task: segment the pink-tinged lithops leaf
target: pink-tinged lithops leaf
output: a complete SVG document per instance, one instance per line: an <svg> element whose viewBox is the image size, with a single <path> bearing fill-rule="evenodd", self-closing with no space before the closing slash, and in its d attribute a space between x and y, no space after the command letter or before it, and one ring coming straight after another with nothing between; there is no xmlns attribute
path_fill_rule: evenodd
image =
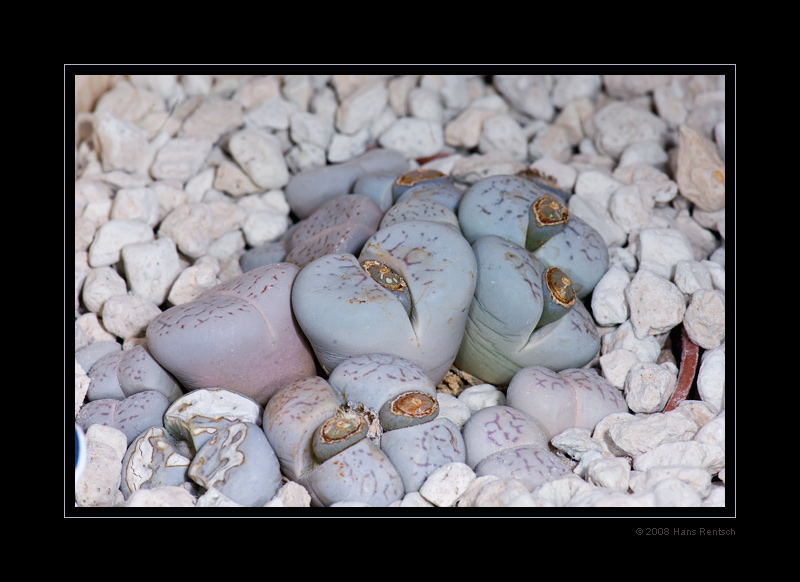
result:
<svg viewBox="0 0 800 582"><path fill-rule="evenodd" d="M222 388L244 394L262 405L281 387L291 381L315 375L316 367L311 350L293 318L290 298L298 267L288 263L278 263L255 269L210 290L196 300L173 307L165 311L150 324L147 331L148 346L155 359L188 389L209 388Z"/></svg>

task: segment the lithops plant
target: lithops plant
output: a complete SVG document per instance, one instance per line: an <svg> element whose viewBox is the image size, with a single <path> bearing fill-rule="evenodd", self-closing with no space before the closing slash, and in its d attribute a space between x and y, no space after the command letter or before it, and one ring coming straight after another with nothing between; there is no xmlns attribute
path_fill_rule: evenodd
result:
<svg viewBox="0 0 800 582"><path fill-rule="evenodd" d="M466 422L462 430L467 452L466 462L475 472L478 477L492 475L505 479L515 479L521 481L530 491L545 482L571 474L569 467L548 449L548 438L540 423L525 412L510 406L491 406L475 412Z"/></svg>
<svg viewBox="0 0 800 582"><path fill-rule="evenodd" d="M345 360L333 370L327 380L320 377L309 378L289 384L277 393L264 408L263 428L279 459L284 474L307 487L315 505L325 506L344 501L358 501L374 506L386 506L402 498L405 493L418 490L429 474L447 463L464 461L466 452L460 431L449 419L437 417L439 410L435 385L417 364L386 354L368 354Z"/></svg>
<svg viewBox="0 0 800 582"><path fill-rule="evenodd" d="M524 369L517 373L507 387L507 404L526 413L538 421L545 431L548 439L568 428L577 427L592 430L601 419L610 414L629 411L621 391L593 370L581 369L569 369L557 372L543 366L533 366Z"/></svg>
<svg viewBox="0 0 800 582"><path fill-rule="evenodd" d="M584 221L570 214L567 205L568 193L558 194L555 189L546 190L539 184L520 176L491 176L476 182L465 191L458 209L459 222L466 239L472 243L483 236L494 235L503 237L530 251L548 267L555 266L565 272L570 279L578 298L585 298L608 269L608 249L600 235Z"/></svg>
<svg viewBox="0 0 800 582"><path fill-rule="evenodd" d="M215 287L193 301L169 308L152 321L147 329L147 341L153 356L189 390L201 388L222 388L243 394L263 405L275 391L287 383L316 373L316 365L310 348L293 317L290 300L292 289L299 267L290 263L277 263L255 269Z"/></svg>
<svg viewBox="0 0 800 582"><path fill-rule="evenodd" d="M130 396L139 392L150 391L161 392L171 403L183 393L180 383L153 356L148 347L139 344L128 350L113 350L98 359L89 370L88 375L91 381L87 395L89 400L110 399L123 400Z"/></svg>
<svg viewBox="0 0 800 582"><path fill-rule="evenodd" d="M547 267L536 256L514 242L500 236L488 235L475 240L473 247L478 267L478 274L475 292L469 311L464 337L455 362L456 367L493 384L506 386L518 371L528 366L543 365L558 370L586 365L597 353L600 346L600 336L590 315L575 293L569 277L556 266Z"/></svg>
<svg viewBox="0 0 800 582"><path fill-rule="evenodd" d="M388 353L415 362L435 384L441 381L455 359L464 331L468 308L473 296L477 266L472 249L458 230L448 224L424 220L412 220L393 224L379 230L368 240L357 258L351 254L330 254L311 262L299 272L292 291L292 304L296 318L326 373L349 357L373 353Z"/></svg>

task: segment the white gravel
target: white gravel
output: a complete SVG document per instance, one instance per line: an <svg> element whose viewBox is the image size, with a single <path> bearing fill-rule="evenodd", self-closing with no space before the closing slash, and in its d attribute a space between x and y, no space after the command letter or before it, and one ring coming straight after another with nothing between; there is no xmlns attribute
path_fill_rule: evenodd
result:
<svg viewBox="0 0 800 582"><path fill-rule="evenodd" d="M278 239L292 224L283 190L291 175L308 168L350 159L375 146L398 149L410 160L444 154L426 164L469 184L489 175L539 169L572 193L568 209L596 229L610 248L611 267L595 289L590 305L603 336L601 352L591 364L625 395L631 413L607 416L594 430L568 429L550 443L574 474L528 490L519 482L477 475L464 463L438 469L419 490L396 504L401 507L568 507L731 508L725 491L725 75L342 75L119 75L75 76L75 350L109 340L129 349L143 341L142 332L165 305L188 302L205 290L242 273L239 259L245 250ZM197 499L180 486L140 490L125 500L118 487L126 437L113 428L94 425L85 434L91 462L76 487L75 507L228 507L237 505L213 489ZM678 363L661 351L669 334L681 325L702 349L696 390L677 410L661 412L675 387ZM505 403L504 393L489 384L442 397L441 411L459 427L478 409ZM267 507L307 507L311 499L301 486L290 482L284 485ZM87 371L75 360L75 416L88 390Z"/></svg>

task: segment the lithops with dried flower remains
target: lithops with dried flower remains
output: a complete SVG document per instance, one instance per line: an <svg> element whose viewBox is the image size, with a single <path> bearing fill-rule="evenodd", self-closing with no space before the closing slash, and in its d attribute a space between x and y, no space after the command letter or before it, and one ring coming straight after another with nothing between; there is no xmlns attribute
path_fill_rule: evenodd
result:
<svg viewBox="0 0 800 582"><path fill-rule="evenodd" d="M444 464L465 460L465 450L459 430L450 420L438 417L439 410L435 386L418 365L387 354L369 354L345 360L332 371L328 380L319 377L309 378L289 384L277 393L265 407L263 428L279 459L284 474L307 487L315 505L325 506L344 501L357 501L376 506L387 506L419 488L429 474Z"/></svg>

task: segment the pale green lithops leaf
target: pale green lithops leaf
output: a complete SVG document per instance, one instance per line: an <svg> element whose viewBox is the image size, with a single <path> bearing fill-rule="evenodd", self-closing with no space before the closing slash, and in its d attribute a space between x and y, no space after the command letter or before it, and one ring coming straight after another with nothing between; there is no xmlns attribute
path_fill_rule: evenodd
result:
<svg viewBox="0 0 800 582"><path fill-rule="evenodd" d="M545 365L554 369L583 366L595 356L600 346L599 334L591 317L581 302L576 300L576 294L566 273L555 267L548 268L531 253L514 242L498 236L488 235L477 240L473 245L478 267L478 279L461 346L455 362L456 367L485 381L505 386L520 369L533 365Z"/></svg>
<svg viewBox="0 0 800 582"><path fill-rule="evenodd" d="M188 469L188 475L196 483L207 489L216 488L227 497L239 504L254 507L262 506L274 496L282 482L279 462L262 429L258 425L251 423L239 422L227 426L203 445L197 452Z"/></svg>
<svg viewBox="0 0 800 582"><path fill-rule="evenodd" d="M376 232L366 243L358 259L350 254L328 255L310 263L298 274L292 293L292 303L297 321L314 349L319 361L326 370L331 370L346 358L362 354L380 353L391 354L415 362L435 384L442 380L452 363L463 335L467 312L475 286L476 263L471 247L456 229L443 223L414 220L394 224Z"/></svg>
<svg viewBox="0 0 800 582"><path fill-rule="evenodd" d="M557 266L570 277L578 298L586 297L608 268L608 250L601 236L585 222L569 213L566 207L568 195L520 176L501 176L489 176L477 182L465 191L458 209L458 216L464 236L472 243L483 236L494 235L504 237L529 250L548 267Z"/></svg>

